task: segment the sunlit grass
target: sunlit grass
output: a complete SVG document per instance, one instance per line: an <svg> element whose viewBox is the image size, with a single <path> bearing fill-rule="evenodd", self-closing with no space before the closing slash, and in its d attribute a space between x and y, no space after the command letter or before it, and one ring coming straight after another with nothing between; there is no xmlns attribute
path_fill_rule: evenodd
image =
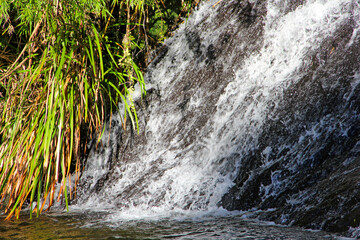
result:
<svg viewBox="0 0 360 240"><path fill-rule="evenodd" d="M125 111L121 113L124 123L127 118L134 130L138 131L137 115L132 98L135 84L139 84L143 95L146 94L142 73L135 60L137 55L148 48L146 24L149 12L158 11L160 2L153 0L114 0L110 1L96 0L39 0L35 1L25 0L0 0L0 144L0 206L4 207L9 219L14 215L18 217L22 206L26 203L38 214L51 207L55 200L64 199L67 208L70 197L74 197L81 170L80 158L86 150L86 141L95 134L99 141L103 133L105 121L118 106L121 101L125 107ZM189 12L194 1L183 1L185 11ZM57 185L60 189L56 199L55 189ZM71 176L75 176L75 181L71 181Z"/></svg>
<svg viewBox="0 0 360 240"><path fill-rule="evenodd" d="M67 207L70 191L74 190L78 179L80 168L81 145L94 132L101 136L105 119L109 113L109 109L117 106L119 101L125 103L127 115L136 129L136 111L129 97L132 86L137 82L144 86L142 74L130 57L131 43L116 43L124 48L115 55L111 45L106 39L106 32L99 32L99 25L93 19L110 16L102 1L85 1L81 2L44 0L42 1L18 1L11 7L9 1L1 1L2 12L17 11L20 21L17 36L20 40L28 39L16 60L6 67L2 66L2 74L0 80L3 95L0 104L1 115L0 178L2 203L6 202L6 211L9 219L14 213L17 217L22 206L28 200L31 206L35 201L37 206L32 206L38 214L43 210L47 198L50 207L54 201L55 185L60 182L60 194L65 200ZM126 9L129 14L141 6L142 2L139 1ZM70 172L76 172L75 186L70 186ZM3 35L13 28L10 22ZM4 3L9 3L8 9L4 9ZM141 88L145 95L145 87ZM93 18L88 16L95 13ZM10 20L5 17L5 22Z"/></svg>

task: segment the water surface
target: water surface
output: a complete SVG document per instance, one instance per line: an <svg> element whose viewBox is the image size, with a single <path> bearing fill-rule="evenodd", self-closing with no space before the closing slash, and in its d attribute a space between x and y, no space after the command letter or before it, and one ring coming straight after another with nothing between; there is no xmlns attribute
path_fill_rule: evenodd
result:
<svg viewBox="0 0 360 240"><path fill-rule="evenodd" d="M172 219L120 221L115 225L111 226L103 221L107 217L105 213L96 213L92 212L87 214L69 214L49 213L33 219L29 221L28 216L21 216L20 220L15 220L8 222L1 222L0 227L0 239L8 239L17 240L24 239L28 240L73 239L306 239L342 239L338 237L325 232L317 231L312 231L299 228L275 225L270 223L244 219L240 216L220 217L208 217L196 219L188 219L176 220Z"/></svg>

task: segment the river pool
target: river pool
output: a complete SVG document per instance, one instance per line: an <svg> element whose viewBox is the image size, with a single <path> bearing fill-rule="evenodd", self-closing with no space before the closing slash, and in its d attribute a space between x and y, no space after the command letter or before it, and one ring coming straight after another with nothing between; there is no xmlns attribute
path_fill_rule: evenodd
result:
<svg viewBox="0 0 360 240"><path fill-rule="evenodd" d="M240 216L214 217L206 217L195 219L185 219L179 220L173 219L149 220L142 220L120 221L115 224L109 224L102 220L106 218L106 213L92 213L73 214L65 213L49 213L41 215L40 217L29 220L28 215L21 216L20 219L0 223L0 239L6 239L17 240L24 239L28 240L73 239L177 239L305 239L346 239L329 233L318 231L306 230L301 228L275 225L275 224L246 219Z"/></svg>

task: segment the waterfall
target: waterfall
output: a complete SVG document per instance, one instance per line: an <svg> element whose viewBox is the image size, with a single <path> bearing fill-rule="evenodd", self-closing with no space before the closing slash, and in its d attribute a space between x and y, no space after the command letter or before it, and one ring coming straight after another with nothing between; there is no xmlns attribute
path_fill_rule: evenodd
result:
<svg viewBox="0 0 360 240"><path fill-rule="evenodd" d="M330 169L326 172L317 172L316 167L324 167L318 161L334 157L330 154L336 144L327 141L334 136L352 139L352 148L338 152L348 156L340 161L338 166L348 166L359 159L360 147L358 125L360 121L359 108L360 56L360 6L356 0L300 0L296 1L256 0L246 1L224 0L218 4L214 0L203 2L172 37L166 40L158 55L150 65L145 76L148 93L145 98L135 97L139 110L140 134L133 133L129 126L124 133L119 116L112 117L112 127L107 129L101 142L102 147L91 152L82 175L78 199L73 208L114 211L114 218L138 218L210 212L224 212L223 207L230 210L273 209L285 203L291 208L314 196L305 189L327 178L337 169ZM285 210L272 218L281 223L290 223L294 210ZM313 174L314 170L321 175L298 186L298 174ZM296 184L297 190L288 188Z"/></svg>

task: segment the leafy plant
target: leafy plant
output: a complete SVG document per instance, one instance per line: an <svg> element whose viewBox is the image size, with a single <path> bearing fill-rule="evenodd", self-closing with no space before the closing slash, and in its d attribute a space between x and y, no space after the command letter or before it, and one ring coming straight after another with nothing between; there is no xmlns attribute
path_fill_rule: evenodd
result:
<svg viewBox="0 0 360 240"><path fill-rule="evenodd" d="M55 199L56 185L60 183L57 200L64 199L67 208L69 199L74 197L81 169L80 157L86 150L86 142L94 133L101 138L105 121L117 107L120 101L126 107L122 114L124 127L128 118L134 129L138 130L136 110L132 98L135 83L141 86L142 94L146 93L142 72L136 63L144 61L148 49L149 15L168 11L173 19L179 16L178 12L189 11L189 4L197 1L182 1L180 11L165 10L165 4L161 0L161 5L155 0L60 0L0 0L0 24L1 28L0 51L0 205L5 207L8 219L14 215L18 218L22 207L26 202L38 214L51 207ZM164 38L164 30L157 38Z"/></svg>
<svg viewBox="0 0 360 240"><path fill-rule="evenodd" d="M15 33L14 40L10 34L5 41L1 54L3 60L8 55L18 55L14 62L10 59L2 65L0 82L1 92L0 110L1 110L0 183L1 200L7 204L8 219L14 214L18 216L22 206L28 199L31 206L35 200L38 215L43 209L47 198L51 207L54 197L56 183L61 182L59 197L63 196L68 206L68 195L72 197L71 181L71 167L79 178L81 145L95 131L100 137L106 116L121 101L126 105L126 114L136 129L136 111L131 100L131 90L135 82L139 82L145 95L145 90L142 74L130 56L130 30L127 26L122 43L108 41L106 29L101 31L104 18L112 18L104 2L99 0L84 1L66 0L13 1L1 0L1 23L5 28L2 35ZM142 1L126 1L126 10L128 15L133 11L139 11ZM131 19L127 17L125 23L129 27ZM12 19L9 14L16 14ZM119 4L113 1L113 5Z"/></svg>

